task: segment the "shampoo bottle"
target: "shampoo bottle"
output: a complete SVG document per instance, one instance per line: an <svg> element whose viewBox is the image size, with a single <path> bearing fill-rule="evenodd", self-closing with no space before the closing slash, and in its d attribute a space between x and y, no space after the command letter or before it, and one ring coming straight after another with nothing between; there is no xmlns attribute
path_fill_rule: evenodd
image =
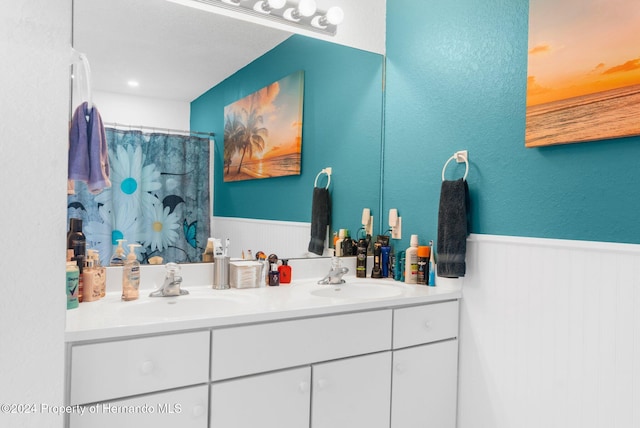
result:
<svg viewBox="0 0 640 428"><path fill-rule="evenodd" d="M371 278L382 278L381 256L382 252L381 247L381 243L379 242L374 243L373 258L373 266L371 274Z"/></svg>
<svg viewBox="0 0 640 428"><path fill-rule="evenodd" d="M361 278L365 278L367 273L367 257L368 243L366 239L362 238L358 241L357 251L356 266L356 277Z"/></svg>
<svg viewBox="0 0 640 428"><path fill-rule="evenodd" d="M410 284L417 284L418 270L418 257L417 253L418 247L418 235L411 235L410 247L405 251L405 275L404 282Z"/></svg>
<svg viewBox="0 0 640 428"><path fill-rule="evenodd" d="M122 293L122 300L127 301L136 300L139 296L140 274L140 264L137 259L135 251L135 248L141 246L138 244L129 244L130 251L124 263L123 270Z"/></svg>

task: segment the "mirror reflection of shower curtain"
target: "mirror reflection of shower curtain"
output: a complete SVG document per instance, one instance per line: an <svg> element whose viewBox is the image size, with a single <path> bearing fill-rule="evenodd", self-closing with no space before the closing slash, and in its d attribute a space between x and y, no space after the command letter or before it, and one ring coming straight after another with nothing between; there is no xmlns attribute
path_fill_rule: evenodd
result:
<svg viewBox="0 0 640 428"><path fill-rule="evenodd" d="M143 246L137 250L141 262L146 263L151 256L162 256L164 262L201 262L201 256L210 234L210 205L209 174L210 146L208 138L171 134L147 133L137 130L125 130L106 128L112 187L97 195L90 194L84 183L76 182L76 194L68 196L68 218L82 218L88 249L98 249L102 264L107 266L118 239L126 239L124 252L128 253L128 244L138 243Z"/></svg>

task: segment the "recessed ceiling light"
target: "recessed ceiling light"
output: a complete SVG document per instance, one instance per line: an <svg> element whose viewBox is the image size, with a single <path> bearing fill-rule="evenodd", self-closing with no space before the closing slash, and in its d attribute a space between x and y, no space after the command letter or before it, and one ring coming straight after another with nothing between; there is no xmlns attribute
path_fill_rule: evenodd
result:
<svg viewBox="0 0 640 428"><path fill-rule="evenodd" d="M127 82L128 86L133 87L137 87L139 86L139 82L137 81L131 80Z"/></svg>

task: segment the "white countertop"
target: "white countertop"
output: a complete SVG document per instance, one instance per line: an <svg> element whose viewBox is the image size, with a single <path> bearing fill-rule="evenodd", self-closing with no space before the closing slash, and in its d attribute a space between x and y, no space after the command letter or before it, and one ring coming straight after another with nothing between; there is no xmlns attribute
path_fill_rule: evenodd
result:
<svg viewBox="0 0 640 428"><path fill-rule="evenodd" d="M348 282L341 286L317 285L315 281L303 280L277 287L269 287L245 289L213 290L210 286L182 286L191 294L177 297L148 297L149 290L141 290L139 300L123 303L119 291L108 292L105 298L95 302L82 302L78 308L67 311L65 342L92 341L142 335L270 321L428 303L461 298L461 286L457 283L434 286L411 285L385 279L345 277ZM326 295L314 295L319 292Z"/></svg>

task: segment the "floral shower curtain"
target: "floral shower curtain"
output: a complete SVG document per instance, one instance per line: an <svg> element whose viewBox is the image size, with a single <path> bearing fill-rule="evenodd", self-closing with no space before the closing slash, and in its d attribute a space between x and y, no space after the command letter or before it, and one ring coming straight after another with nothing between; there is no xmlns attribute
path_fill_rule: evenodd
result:
<svg viewBox="0 0 640 428"><path fill-rule="evenodd" d="M79 218L83 220L83 231L86 236L87 248L98 250L102 264L107 266L119 239L125 239L125 255L128 251L127 244L138 243L143 247L137 249L138 259L145 264L152 256L162 256L164 262L199 262L210 233L209 167L210 139L198 137L106 128L112 187L96 195L90 194L84 182L76 182L75 195L68 195L68 218Z"/></svg>

